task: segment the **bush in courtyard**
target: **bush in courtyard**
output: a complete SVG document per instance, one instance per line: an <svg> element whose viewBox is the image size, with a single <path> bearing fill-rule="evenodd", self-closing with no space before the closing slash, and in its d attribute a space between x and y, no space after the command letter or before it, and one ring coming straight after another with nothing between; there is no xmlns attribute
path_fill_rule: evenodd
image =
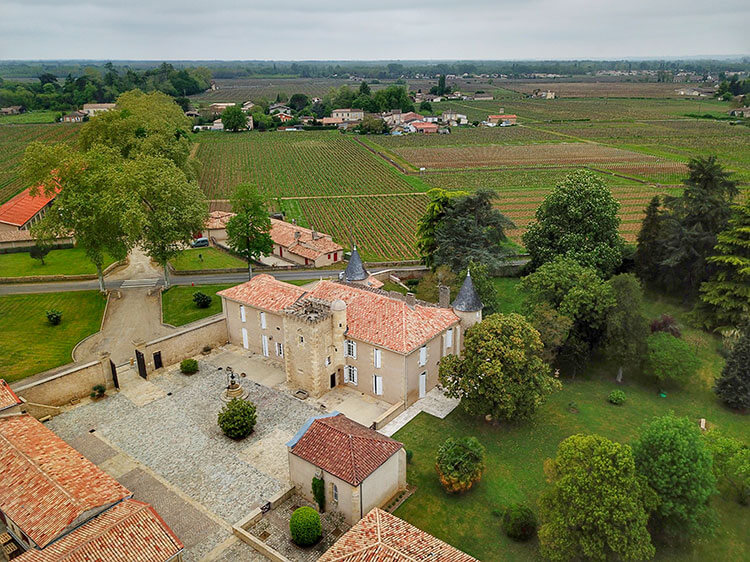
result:
<svg viewBox="0 0 750 562"><path fill-rule="evenodd" d="M616 405L621 405L625 402L626 398L625 392L621 390L614 390L608 395L608 400L611 404Z"/></svg>
<svg viewBox="0 0 750 562"><path fill-rule="evenodd" d="M198 362L194 359L190 358L188 359L184 359L180 364L180 369L182 373L187 374L195 374L198 370Z"/></svg>
<svg viewBox="0 0 750 562"><path fill-rule="evenodd" d="M46 316L49 323L53 325L58 325L61 323L62 315L61 311L55 309L51 309L46 311Z"/></svg>
<svg viewBox="0 0 750 562"><path fill-rule="evenodd" d="M92 398L101 398L105 393L106 389L104 385L98 384L93 386L92 391L90 394L91 399Z"/></svg>
<svg viewBox="0 0 750 562"><path fill-rule="evenodd" d="M312 490L313 496L319 508L319 512L325 512L325 505L326 501L325 492L325 484L322 478L313 477L312 482Z"/></svg>
<svg viewBox="0 0 750 562"><path fill-rule="evenodd" d="M448 493L460 493L469 490L474 484L480 480L485 466L485 449L475 437L467 437L460 439L448 438L438 450L436 462L436 469L442 485Z"/></svg>
<svg viewBox="0 0 750 562"><path fill-rule="evenodd" d="M193 293L192 299L195 304L199 308L204 309L209 307L212 302L212 297L202 292L198 291L198 292Z"/></svg>
<svg viewBox="0 0 750 562"><path fill-rule="evenodd" d="M513 504L506 507L503 514L501 524L503 530L507 536L514 540L521 541L525 541L533 537L536 531L537 523L534 514L530 508L522 504Z"/></svg>
<svg viewBox="0 0 750 562"><path fill-rule="evenodd" d="M651 333L660 332L665 332L677 338L681 338L681 331L674 317L668 314L662 314L661 316L651 321L650 328Z"/></svg>
<svg viewBox="0 0 750 562"><path fill-rule="evenodd" d="M312 508L307 506L303 506L294 511L290 519L289 524L292 541L299 546L309 546L314 544L319 541L322 535L322 529L319 514Z"/></svg>
<svg viewBox="0 0 750 562"><path fill-rule="evenodd" d="M218 416L218 424L226 436L236 440L241 439L247 436L252 432L257 420L256 408L253 403L238 398L234 398L222 409Z"/></svg>

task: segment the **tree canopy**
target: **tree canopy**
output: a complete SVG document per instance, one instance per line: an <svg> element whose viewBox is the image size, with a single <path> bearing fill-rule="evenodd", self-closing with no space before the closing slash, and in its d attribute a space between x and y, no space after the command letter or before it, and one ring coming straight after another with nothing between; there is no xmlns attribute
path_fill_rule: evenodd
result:
<svg viewBox="0 0 750 562"><path fill-rule="evenodd" d="M739 340L734 346L722 370L721 375L716 382L714 390L722 401L728 406L734 409L741 410L750 408L750 327L746 327Z"/></svg>
<svg viewBox="0 0 750 562"><path fill-rule="evenodd" d="M529 418L551 393L561 388L561 383L550 375L550 367L538 356L543 348L539 334L523 316L515 314L493 314L466 331L463 356L448 355L441 360L439 370L439 379L449 396L461 399L461 405L472 415L490 415L494 418L507 420Z"/></svg>
<svg viewBox="0 0 750 562"><path fill-rule="evenodd" d="M617 379L621 379L623 369L627 366L638 368L646 348L646 339L648 331L648 321L643 311L643 293L637 278L631 274L621 274L611 278L608 283L612 289L615 302L614 306L608 313L605 327L604 342L604 350L611 359L617 362L619 368Z"/></svg>
<svg viewBox="0 0 750 562"><path fill-rule="evenodd" d="M535 221L530 224L522 238L531 258L531 267L536 268L561 256L575 260L585 266L593 267L605 278L611 275L619 266L622 260L624 242L618 232L620 221L618 214L619 204L603 181L591 171L574 171L553 189L536 211Z"/></svg>
<svg viewBox="0 0 750 562"><path fill-rule="evenodd" d="M247 129L247 123L248 119L246 114L238 104L233 106L229 106L225 108L221 115L221 119L225 130L236 131Z"/></svg>
<svg viewBox="0 0 750 562"><path fill-rule="evenodd" d="M637 473L631 448L597 435L572 435L559 444L556 457L545 462L545 472L551 487L539 499L541 525L538 533L542 555L546 558L563 561L581 559L604 560L612 559L641 560L653 558L655 551L647 527L648 515L655 507L656 497Z"/></svg>
<svg viewBox="0 0 750 562"><path fill-rule="evenodd" d="M662 382L672 381L677 382L685 382L694 376L700 366L700 362L691 345L684 341L666 332L657 331L647 337L646 342L647 351L645 361L645 371Z"/></svg>
<svg viewBox="0 0 750 562"><path fill-rule="evenodd" d="M228 222L226 227L229 244L233 250L248 261L248 276L252 278L252 260L256 260L264 255L270 254L273 248L273 242L270 236L271 223L266 201L257 191L254 187L248 184L241 184L236 187L231 200L232 210L235 214Z"/></svg>

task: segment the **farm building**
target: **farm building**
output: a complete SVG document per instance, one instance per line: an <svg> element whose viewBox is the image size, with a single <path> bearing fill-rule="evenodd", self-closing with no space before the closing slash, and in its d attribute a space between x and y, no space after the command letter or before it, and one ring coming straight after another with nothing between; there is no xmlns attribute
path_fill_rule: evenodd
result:
<svg viewBox="0 0 750 562"><path fill-rule="evenodd" d="M364 119L364 111L360 109L342 108L344 109L334 109L331 114L331 118L339 118L346 122L355 121L359 121Z"/></svg>
<svg viewBox="0 0 750 562"><path fill-rule="evenodd" d="M482 304L468 275L453 304L449 303L449 289L441 288L439 305L418 301L412 296L372 288L367 285L368 274L357 257L358 267L351 261L341 282L321 280L310 290L279 281L269 275L258 275L246 283L220 291L230 342L283 365L288 386L306 391L310 396L318 397L341 384L390 404L408 407L437 385L439 359L447 355L461 353L464 332L482 319Z"/></svg>
<svg viewBox="0 0 750 562"><path fill-rule="evenodd" d="M275 112L283 113L287 114L291 114L292 111L291 108L282 103L274 103L269 106L269 113L272 114Z"/></svg>
<svg viewBox="0 0 750 562"><path fill-rule="evenodd" d="M81 111L73 111L61 117L63 122L74 123L79 123L83 121L87 114Z"/></svg>
<svg viewBox="0 0 750 562"><path fill-rule="evenodd" d="M117 105L114 103L90 103L83 105L83 112L87 114L90 118L98 114L114 109Z"/></svg>
<svg viewBox="0 0 750 562"><path fill-rule="evenodd" d="M236 213L216 210L209 213L209 217L206 222L203 231L201 232L201 236L207 238L211 241L218 242L225 242L227 239L226 226L228 222Z"/></svg>
<svg viewBox="0 0 750 562"><path fill-rule="evenodd" d="M357 523L370 509L384 506L395 494L406 488L406 454L402 444L356 422L337 412L310 418L287 445L290 481L310 501L315 501L310 484L315 476L324 482L327 509L339 512L349 524Z"/></svg>
<svg viewBox="0 0 750 562"><path fill-rule="evenodd" d="M483 94L476 94L473 96L473 100L476 101L492 101L495 97L491 94L481 93Z"/></svg>
<svg viewBox="0 0 750 562"><path fill-rule="evenodd" d="M248 111L252 109L255 105L252 101L245 101L242 106L242 110L247 112Z"/></svg>
<svg viewBox="0 0 750 562"><path fill-rule="evenodd" d="M354 562L384 560L395 562L479 562L474 558L468 555L392 514L375 507L342 536L319 558L318 562Z"/></svg>
<svg viewBox="0 0 750 562"><path fill-rule="evenodd" d="M514 114L505 114L501 115L489 115L487 122L491 125L515 125L517 121L517 116Z"/></svg>
<svg viewBox="0 0 750 562"><path fill-rule="evenodd" d="M11 414L0 417L0 455L3 460L3 477L0 481L0 525L10 538L4 542L5 553L18 562L41 562L53 560L88 560L101 559L102 552L107 552L107 561L124 562L136 559L148 562L181 561L183 545L150 505L132 500L132 493L74 449L29 414Z"/></svg>
<svg viewBox="0 0 750 562"><path fill-rule="evenodd" d="M540 89L535 89L530 97L537 99L556 99L556 93L552 91L548 90L545 91Z"/></svg>
<svg viewBox="0 0 750 562"><path fill-rule="evenodd" d="M285 113L278 113L274 115L280 119L282 123L287 122L292 120L294 118L290 115Z"/></svg>
<svg viewBox="0 0 750 562"><path fill-rule="evenodd" d="M414 128L416 132L420 133L429 134L433 134L438 132L438 124L431 122L417 121L410 123Z"/></svg>
<svg viewBox="0 0 750 562"><path fill-rule="evenodd" d="M215 115L220 114L228 107L235 106L236 104L232 102L224 102L220 103L212 103L209 107L209 112Z"/></svg>
<svg viewBox="0 0 750 562"><path fill-rule="evenodd" d="M446 124L453 126L458 125L464 125L468 123L468 119L466 115L450 110L442 113L441 117L441 121Z"/></svg>
<svg viewBox="0 0 750 562"><path fill-rule="evenodd" d="M48 196L41 192L34 196L31 193L31 187L18 194L2 205L0 207L0 232L23 230L27 230L41 219L52 204L55 198L55 195Z"/></svg>
<svg viewBox="0 0 750 562"><path fill-rule="evenodd" d="M343 124L344 120L340 118L332 117L324 117L321 121L324 126L339 125Z"/></svg>
<svg viewBox="0 0 750 562"><path fill-rule="evenodd" d="M320 267L339 262L343 259L343 248L332 240L330 235L318 232L313 229L309 229L276 219L271 219L271 229L270 234L274 244L273 249L273 255L299 265Z"/></svg>
<svg viewBox="0 0 750 562"><path fill-rule="evenodd" d="M26 111L24 106L19 105L15 106L0 108L0 115L15 115L23 113Z"/></svg>
<svg viewBox="0 0 750 562"><path fill-rule="evenodd" d="M736 117L750 117L750 107L742 107L740 108L735 108L728 111L728 115Z"/></svg>

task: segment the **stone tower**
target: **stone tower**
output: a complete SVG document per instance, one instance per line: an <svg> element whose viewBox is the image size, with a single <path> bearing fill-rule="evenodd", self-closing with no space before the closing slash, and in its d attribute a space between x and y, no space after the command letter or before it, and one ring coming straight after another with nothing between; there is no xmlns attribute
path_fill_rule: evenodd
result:
<svg viewBox="0 0 750 562"><path fill-rule="evenodd" d="M451 305L455 314L460 318L460 327L457 341L459 349L463 349L465 331L482 320L482 313L483 305L475 288L469 270L465 279L456 297Z"/></svg>

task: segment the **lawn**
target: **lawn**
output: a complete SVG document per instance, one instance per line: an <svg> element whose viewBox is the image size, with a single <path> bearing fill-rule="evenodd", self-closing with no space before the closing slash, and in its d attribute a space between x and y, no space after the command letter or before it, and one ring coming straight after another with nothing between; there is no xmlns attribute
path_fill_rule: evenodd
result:
<svg viewBox="0 0 750 562"><path fill-rule="evenodd" d="M83 250L78 248L51 250L44 260L44 266L39 260L31 258L28 252L24 252L5 254L0 254L0 277L44 276L51 275L96 274L96 267L88 258ZM104 265L104 269L116 260L106 255Z"/></svg>
<svg viewBox="0 0 750 562"><path fill-rule="evenodd" d="M205 247L185 250L170 262L177 271L215 269L247 268L247 263L243 260L224 251L211 247Z"/></svg>
<svg viewBox="0 0 750 562"><path fill-rule="evenodd" d="M55 123L56 118L60 115L61 111L51 111L41 110L39 111L31 111L16 115L8 115L0 116L0 123L15 124L44 124Z"/></svg>
<svg viewBox="0 0 750 562"><path fill-rule="evenodd" d="M0 296L0 337L2 353L0 353L0 375L8 381L12 381L71 362L71 352L78 342L99 330L106 300L96 291L78 291L74 292ZM45 310L56 309L62 311L62 323L54 327L47 322Z"/></svg>
<svg viewBox="0 0 750 562"><path fill-rule="evenodd" d="M162 293L162 310L163 322L176 326L180 326L222 312L221 298L216 296L216 292L235 285L233 284L218 284L216 285L184 286L172 286L167 291ZM195 292L202 292L212 297L211 305L207 308L201 309L196 306L192 299Z"/></svg>
<svg viewBox="0 0 750 562"><path fill-rule="evenodd" d="M627 374L623 386L614 382L615 367L601 360L596 361L574 380L562 372L564 389L550 398L530 422L494 426L468 416L459 408L442 420L422 413L394 436L414 452L413 462L408 469L408 481L418 487L417 492L396 511L397 515L482 560L534 560L539 558L538 542L515 544L501 532L498 519L492 512L511 502L526 502L537 512L536 498L547 485L543 471L544 460L553 456L560 441L576 433L596 433L621 442L632 442L645 421L673 410L677 415L684 415L695 421L704 418L730 435L748 440L747 417L729 411L718 403L710 389L711 380L719 372L723 361L717 352L718 340L711 335L684 327L683 337L695 345L702 363L699 379L684 388L668 390L666 398L659 398L655 384ZM658 560L744 560L750 548L750 533L747 526L747 508L717 496L713 501L721 521L717 536L694 547L678 549L660 548L657 555ZM437 448L446 437L475 435L487 449L487 468L481 482L466 495L457 497L444 494L435 474L434 461ZM649 295L647 307L649 317L668 311L679 318L685 311L665 298ZM513 287L511 280L499 282L501 295L509 295L502 309L510 311L518 308L518 294L508 294ZM627 401L620 407L610 405L605 398L616 386L626 391ZM578 413L570 412L573 403Z"/></svg>
<svg viewBox="0 0 750 562"><path fill-rule="evenodd" d="M520 279L516 277L495 277L493 282L497 290L499 299L497 311L503 313L520 312L523 301L523 296L517 289Z"/></svg>

